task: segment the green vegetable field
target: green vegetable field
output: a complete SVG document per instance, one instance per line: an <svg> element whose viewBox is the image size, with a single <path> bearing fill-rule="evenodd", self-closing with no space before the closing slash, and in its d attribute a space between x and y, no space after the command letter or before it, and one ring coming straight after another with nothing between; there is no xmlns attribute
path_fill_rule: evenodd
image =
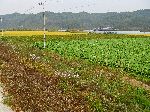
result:
<svg viewBox="0 0 150 112"><path fill-rule="evenodd" d="M87 38L83 39L84 38L80 38L78 39L57 39L49 40L47 44L48 49L51 51L53 51L65 57L72 58L84 59L90 61L90 62L95 64L97 63L104 66L108 66L117 68L121 68L125 71L131 72L144 77L150 78L150 38L133 38L113 39L103 39L95 38L97 39L90 38L92 39ZM43 44L42 42L37 42L36 45L41 48Z"/></svg>
<svg viewBox="0 0 150 112"><path fill-rule="evenodd" d="M46 36L46 49L43 48L43 36L10 36L0 37L0 72L1 74L0 81L5 91L4 96L4 103L11 107L14 111L33 112L46 112L50 111L55 112L66 112L64 111L73 112L150 112L150 37L129 35L122 35L106 34L102 35L98 34L88 34L84 35L52 35Z"/></svg>

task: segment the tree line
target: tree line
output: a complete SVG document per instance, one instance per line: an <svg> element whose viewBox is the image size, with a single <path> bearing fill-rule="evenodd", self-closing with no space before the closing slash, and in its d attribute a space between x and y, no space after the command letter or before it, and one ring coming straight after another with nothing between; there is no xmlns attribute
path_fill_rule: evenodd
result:
<svg viewBox="0 0 150 112"><path fill-rule="evenodd" d="M49 12L47 10L46 15L46 26L47 30L69 29L78 29L82 30L87 29L92 29L102 27L113 27L120 30L135 30L146 31L150 31L150 9L146 9L144 10L140 10L132 12L124 12L116 13L118 12L99 13L92 13L82 12L78 13L66 12L59 13ZM3 23L0 23L0 28L4 28L7 30L41 30L43 27L43 12L36 14L24 14L16 13L4 15L0 15L3 19Z"/></svg>

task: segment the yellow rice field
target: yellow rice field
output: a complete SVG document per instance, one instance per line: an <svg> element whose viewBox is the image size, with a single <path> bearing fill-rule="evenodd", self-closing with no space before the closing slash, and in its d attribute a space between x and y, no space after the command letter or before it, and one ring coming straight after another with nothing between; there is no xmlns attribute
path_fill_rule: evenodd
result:
<svg viewBox="0 0 150 112"><path fill-rule="evenodd" d="M150 36L150 34L129 34L132 35L139 35Z"/></svg>
<svg viewBox="0 0 150 112"><path fill-rule="evenodd" d="M5 31L4 34L4 36L28 36L39 35L43 35L43 31ZM80 34L88 34L84 32L73 33L69 32L50 32L46 31L46 35L67 35ZM131 35L139 35L150 36L150 34L128 34ZM1 33L0 31L0 35L1 37Z"/></svg>
<svg viewBox="0 0 150 112"><path fill-rule="evenodd" d="M4 36L28 36L39 35L43 35L43 31L5 31L4 34ZM79 34L88 34L86 33L81 32L77 33L65 32L50 32L46 31L46 35L66 35ZM1 31L0 34L1 36Z"/></svg>

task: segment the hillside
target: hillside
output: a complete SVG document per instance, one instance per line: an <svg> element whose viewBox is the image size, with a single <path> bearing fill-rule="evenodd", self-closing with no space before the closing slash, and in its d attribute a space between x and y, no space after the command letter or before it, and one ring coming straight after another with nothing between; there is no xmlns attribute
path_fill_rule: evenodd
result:
<svg viewBox="0 0 150 112"><path fill-rule="evenodd" d="M90 13L84 12L76 13L68 12L58 13L50 12L46 12L46 18L47 18L46 22L47 24L46 25L47 29L61 29L59 28L68 29L66 28L72 29L76 28L81 29L91 29L99 27L104 27L109 26L122 30L135 30L146 31L150 31L150 9L146 9L144 10L140 10L132 12L124 12L116 13L118 12L99 13ZM0 25L0 28L3 27L6 29L42 29L43 25L42 17L43 15L42 13L34 14L26 14L12 13L14 14L0 15L3 19L3 24Z"/></svg>

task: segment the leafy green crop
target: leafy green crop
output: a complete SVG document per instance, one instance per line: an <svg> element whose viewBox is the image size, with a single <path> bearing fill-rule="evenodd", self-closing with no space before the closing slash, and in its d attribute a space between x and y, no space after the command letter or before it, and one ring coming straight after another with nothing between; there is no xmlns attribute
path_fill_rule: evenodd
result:
<svg viewBox="0 0 150 112"><path fill-rule="evenodd" d="M89 61L94 64L97 63L104 66L108 66L112 67L123 68L124 71L126 71L138 74L148 78L150 78L150 38L130 38L110 39L101 39L97 38L93 39L86 38L84 39L50 39L48 42L47 46L50 51L52 51L56 52L65 57L72 58L85 59ZM36 43L36 46L42 48L43 44L42 42L40 42Z"/></svg>

